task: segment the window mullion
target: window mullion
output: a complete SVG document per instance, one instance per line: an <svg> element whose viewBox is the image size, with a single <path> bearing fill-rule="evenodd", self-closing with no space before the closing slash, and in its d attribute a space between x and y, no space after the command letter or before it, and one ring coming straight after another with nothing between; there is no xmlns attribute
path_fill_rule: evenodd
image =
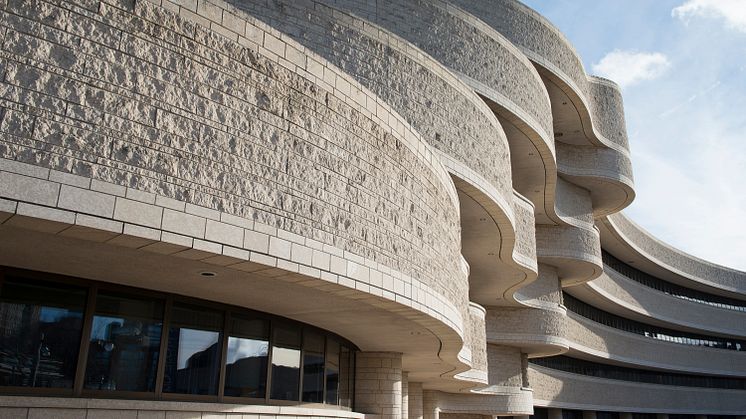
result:
<svg viewBox="0 0 746 419"><path fill-rule="evenodd" d="M74 390L73 392L75 396L80 396L84 387L85 373L87 363L93 319L95 312L95 305L98 288L95 284L90 286L84 314L84 321L79 349L79 354L76 367L76 373L74 383Z"/></svg>

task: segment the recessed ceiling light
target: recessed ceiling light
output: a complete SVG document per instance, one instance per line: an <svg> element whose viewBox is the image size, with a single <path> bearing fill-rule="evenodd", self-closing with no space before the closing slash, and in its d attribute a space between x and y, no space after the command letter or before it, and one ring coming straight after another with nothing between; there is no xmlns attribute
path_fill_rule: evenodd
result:
<svg viewBox="0 0 746 419"><path fill-rule="evenodd" d="M215 272L207 271L203 271L199 273L201 276L209 278L217 276Z"/></svg>

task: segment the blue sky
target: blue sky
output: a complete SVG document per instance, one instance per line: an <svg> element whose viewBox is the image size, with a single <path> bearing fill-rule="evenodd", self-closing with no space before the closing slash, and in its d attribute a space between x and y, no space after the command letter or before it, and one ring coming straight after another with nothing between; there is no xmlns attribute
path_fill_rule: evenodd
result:
<svg viewBox="0 0 746 419"><path fill-rule="evenodd" d="M522 0L528 5L547 17L569 38L581 56L588 73L607 77L620 83L623 89L627 125L633 159L637 197L625 213L661 240L696 256L737 269L746 270L746 0Z"/></svg>

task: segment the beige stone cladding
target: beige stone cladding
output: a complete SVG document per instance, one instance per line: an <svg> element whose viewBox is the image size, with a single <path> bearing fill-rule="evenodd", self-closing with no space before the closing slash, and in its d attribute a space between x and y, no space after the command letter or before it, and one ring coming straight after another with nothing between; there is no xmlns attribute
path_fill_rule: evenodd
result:
<svg viewBox="0 0 746 419"><path fill-rule="evenodd" d="M314 50L352 75L402 114L442 155L442 162L456 178L457 187L472 199L479 202L500 227L500 243L496 244L504 270L510 270L524 280L535 266L533 258L533 240L530 234L524 234L522 238L529 241L526 246L516 244L516 229L532 224L517 221L514 202L517 198L512 187L509 158L509 148L503 131L496 117L472 89L440 63L407 41L373 23L337 9L338 5L330 1L294 2L278 2L269 4L258 1L236 2L235 6L279 28L292 36L309 49ZM492 294L501 296L505 292L489 290ZM531 214L522 210L518 215L526 217ZM508 283L502 288L512 288L516 283ZM470 257L467 249L464 256Z"/></svg>
<svg viewBox="0 0 746 419"><path fill-rule="evenodd" d="M619 211L628 205L634 197L632 169L629 155L622 102L618 87L613 82L595 77L587 76L577 53L561 33L543 17L516 0L502 0L497 2L457 0L456 4L479 17L516 45L533 61L543 78L553 103L554 129L557 146L558 170L574 182L590 190L594 198L594 211L597 216ZM565 108L570 101L581 114L570 118ZM585 178L594 178L602 183L601 187L596 183Z"/></svg>
<svg viewBox="0 0 746 419"><path fill-rule="evenodd" d="M461 346L468 287L461 266L457 197L452 182L430 147L397 113L350 77L267 26L244 16L209 21L208 12L169 2L3 2L5 38L0 186L6 227L28 228L155 251L276 276L315 278L401 305L429 315L428 328L441 336L455 374L466 367L454 358Z"/></svg>
<svg viewBox="0 0 746 419"><path fill-rule="evenodd" d="M260 418L277 419L290 418L303 419L343 419L363 419L365 415L353 412L339 410L270 406L244 406L232 404L122 400L102 399L37 398L6 396L0 396L0 417L18 419L154 419L256 419Z"/></svg>
<svg viewBox="0 0 746 419"><path fill-rule="evenodd" d="M611 311L623 316L637 319L644 322L654 322L668 327L679 328L701 332L706 332L736 336L746 336L746 313L679 298L648 287L628 278L606 266L604 274L596 280L572 291L577 295L585 299L596 301L604 306L607 311Z"/></svg>
<svg viewBox="0 0 746 419"><path fill-rule="evenodd" d="M360 412L365 413L367 417L397 419L402 418L402 360L401 354L393 353L369 352L360 352L356 359L356 407Z"/></svg>
<svg viewBox="0 0 746 419"><path fill-rule="evenodd" d="M670 276L672 281L684 284L694 288L713 288L741 295L746 295L746 273L711 263L676 249L656 238L623 214L615 214L598 222L609 231L609 239L622 242L653 267L664 275Z"/></svg>
<svg viewBox="0 0 746 419"><path fill-rule="evenodd" d="M529 369L529 377L534 393L534 399L537 405L571 409L594 410L606 410L612 407L617 411L631 411L643 413L654 413L659 412L675 414L683 413L692 414L711 412L718 412L725 415L739 415L746 411L746 390L709 389L627 382L616 380L608 380L567 373L531 365Z"/></svg>

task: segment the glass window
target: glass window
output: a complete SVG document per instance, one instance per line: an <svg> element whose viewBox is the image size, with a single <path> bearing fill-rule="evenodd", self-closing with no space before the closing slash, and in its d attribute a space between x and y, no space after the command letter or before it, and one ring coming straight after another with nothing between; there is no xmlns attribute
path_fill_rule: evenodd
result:
<svg viewBox="0 0 746 419"><path fill-rule="evenodd" d="M354 356L352 352L348 347L342 346L340 349L340 367L339 404L346 407L352 407L352 401L354 390Z"/></svg>
<svg viewBox="0 0 746 419"><path fill-rule="evenodd" d="M303 336L303 394L302 401L313 403L324 403L324 353L325 347L324 336L305 328Z"/></svg>
<svg viewBox="0 0 746 419"><path fill-rule="evenodd" d="M9 386L62 388L72 388L74 379L81 337L87 294L86 289L53 283L30 281L24 279L8 278L3 282L0 297L0 385Z"/></svg>
<svg viewBox="0 0 746 419"><path fill-rule="evenodd" d="M326 403L335 405L339 404L339 369L340 347L339 343L335 340L329 338L327 341L326 356Z"/></svg>
<svg viewBox="0 0 746 419"><path fill-rule="evenodd" d="M227 353L224 396L262 398L266 397L266 388L268 361L269 339L269 322L265 320L233 315L230 320L228 333L229 333Z"/></svg>
<svg viewBox="0 0 746 419"><path fill-rule="evenodd" d="M97 296L91 331L84 385L86 389L154 392L161 337L164 305L163 301L136 297L129 295L101 291Z"/></svg>
<svg viewBox="0 0 746 419"><path fill-rule="evenodd" d="M163 388L163 392L202 395L217 395L220 366L222 352L221 347L223 320L224 316L222 312L207 309L203 307L174 303L172 310L172 321L168 331L167 353Z"/></svg>
<svg viewBox="0 0 746 419"><path fill-rule="evenodd" d="M270 397L273 399L284 400L299 400L300 370L301 353L300 349L301 337L299 327L279 324L273 328L272 367L272 373Z"/></svg>

